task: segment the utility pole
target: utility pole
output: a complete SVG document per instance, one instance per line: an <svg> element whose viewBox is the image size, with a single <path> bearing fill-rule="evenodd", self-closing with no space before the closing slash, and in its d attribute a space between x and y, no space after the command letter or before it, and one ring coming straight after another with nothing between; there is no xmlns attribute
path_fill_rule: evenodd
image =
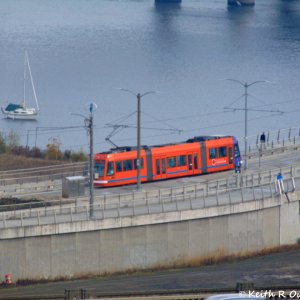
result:
<svg viewBox="0 0 300 300"><path fill-rule="evenodd" d="M92 102L89 106L89 110L90 114L89 117L76 113L72 113L72 115L76 115L84 118L85 125L87 129L88 134L90 138L89 143L89 192L90 196L89 203L89 216L91 220L94 216L94 188L93 184L94 178L94 164L93 143L93 126L94 128L93 121L93 114L95 110L96 112L97 106L96 104Z"/></svg>
<svg viewBox="0 0 300 300"><path fill-rule="evenodd" d="M248 86L249 86L246 81L244 84L245 90L245 142L245 159L244 170L246 170L248 166L247 165L248 146Z"/></svg>
<svg viewBox="0 0 300 300"><path fill-rule="evenodd" d="M155 91L150 91L143 94L137 93L137 94L127 89L119 89L121 90L129 93L133 95L137 98L137 191L141 191L141 98L149 94L152 94L157 92Z"/></svg>
<svg viewBox="0 0 300 300"><path fill-rule="evenodd" d="M88 129L90 138L89 165L89 171L90 177L89 181L90 181L89 187L90 191L90 218L93 218L94 216L94 189L93 185L94 175L94 161L93 156L94 158L93 149L93 110L94 108L93 103L91 103L89 108L90 112L90 116L88 121L89 121L88 125Z"/></svg>
<svg viewBox="0 0 300 300"><path fill-rule="evenodd" d="M139 92L137 95L137 191L140 191L141 189L141 115L141 96Z"/></svg>

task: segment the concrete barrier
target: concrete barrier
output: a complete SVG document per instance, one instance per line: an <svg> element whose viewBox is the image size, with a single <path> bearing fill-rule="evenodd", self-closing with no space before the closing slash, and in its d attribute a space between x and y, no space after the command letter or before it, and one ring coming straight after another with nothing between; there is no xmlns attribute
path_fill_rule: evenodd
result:
<svg viewBox="0 0 300 300"><path fill-rule="evenodd" d="M1 247L0 256L0 270L5 273L12 273L15 279L26 278L36 279L43 278L53 278L61 276L69 277L87 273L98 273L121 271L158 266L217 253L229 254L255 250L285 244L295 243L300 236L299 197L298 193L289 193L289 202L284 195L248 202L232 203L222 205L189 210L125 217L45 225L1 229L0 243Z"/></svg>

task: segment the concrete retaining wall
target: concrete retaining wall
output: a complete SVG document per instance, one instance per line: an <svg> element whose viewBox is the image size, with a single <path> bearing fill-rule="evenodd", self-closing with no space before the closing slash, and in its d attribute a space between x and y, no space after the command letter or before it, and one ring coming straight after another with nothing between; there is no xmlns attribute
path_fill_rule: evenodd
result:
<svg viewBox="0 0 300 300"><path fill-rule="evenodd" d="M300 243L300 208L299 201L297 202L291 202L287 205L282 205L280 209L280 243L281 245L294 243L296 242Z"/></svg>
<svg viewBox="0 0 300 300"><path fill-rule="evenodd" d="M136 226L131 226L108 229L68 233L5 239L0 240L0 267L1 273L12 273L15 280L19 278L50 278L62 276L72 276L87 273L97 273L119 271L134 268L143 268L208 255L220 250L224 253L233 253L256 250L288 243L295 243L300 236L299 201L295 200L288 202L284 198L280 204L273 207L259 208L251 211L228 214L212 217L205 217L194 219Z"/></svg>

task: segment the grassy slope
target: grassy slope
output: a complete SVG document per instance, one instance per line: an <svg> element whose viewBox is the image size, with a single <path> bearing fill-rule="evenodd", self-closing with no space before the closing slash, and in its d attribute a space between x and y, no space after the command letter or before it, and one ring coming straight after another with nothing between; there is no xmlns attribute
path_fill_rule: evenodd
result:
<svg viewBox="0 0 300 300"><path fill-rule="evenodd" d="M66 163L66 160L65 162L52 160L39 159L29 158L21 156L18 156L6 154L0 154L0 171L13 170L30 168L39 167L57 164Z"/></svg>

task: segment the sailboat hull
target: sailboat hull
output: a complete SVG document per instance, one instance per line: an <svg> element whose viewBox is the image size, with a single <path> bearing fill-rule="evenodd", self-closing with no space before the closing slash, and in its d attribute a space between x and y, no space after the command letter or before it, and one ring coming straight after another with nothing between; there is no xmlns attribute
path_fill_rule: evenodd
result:
<svg viewBox="0 0 300 300"><path fill-rule="evenodd" d="M2 108L2 112L5 117L10 119L19 120L36 120L38 116L38 112L34 109L18 109L14 111L8 111Z"/></svg>

